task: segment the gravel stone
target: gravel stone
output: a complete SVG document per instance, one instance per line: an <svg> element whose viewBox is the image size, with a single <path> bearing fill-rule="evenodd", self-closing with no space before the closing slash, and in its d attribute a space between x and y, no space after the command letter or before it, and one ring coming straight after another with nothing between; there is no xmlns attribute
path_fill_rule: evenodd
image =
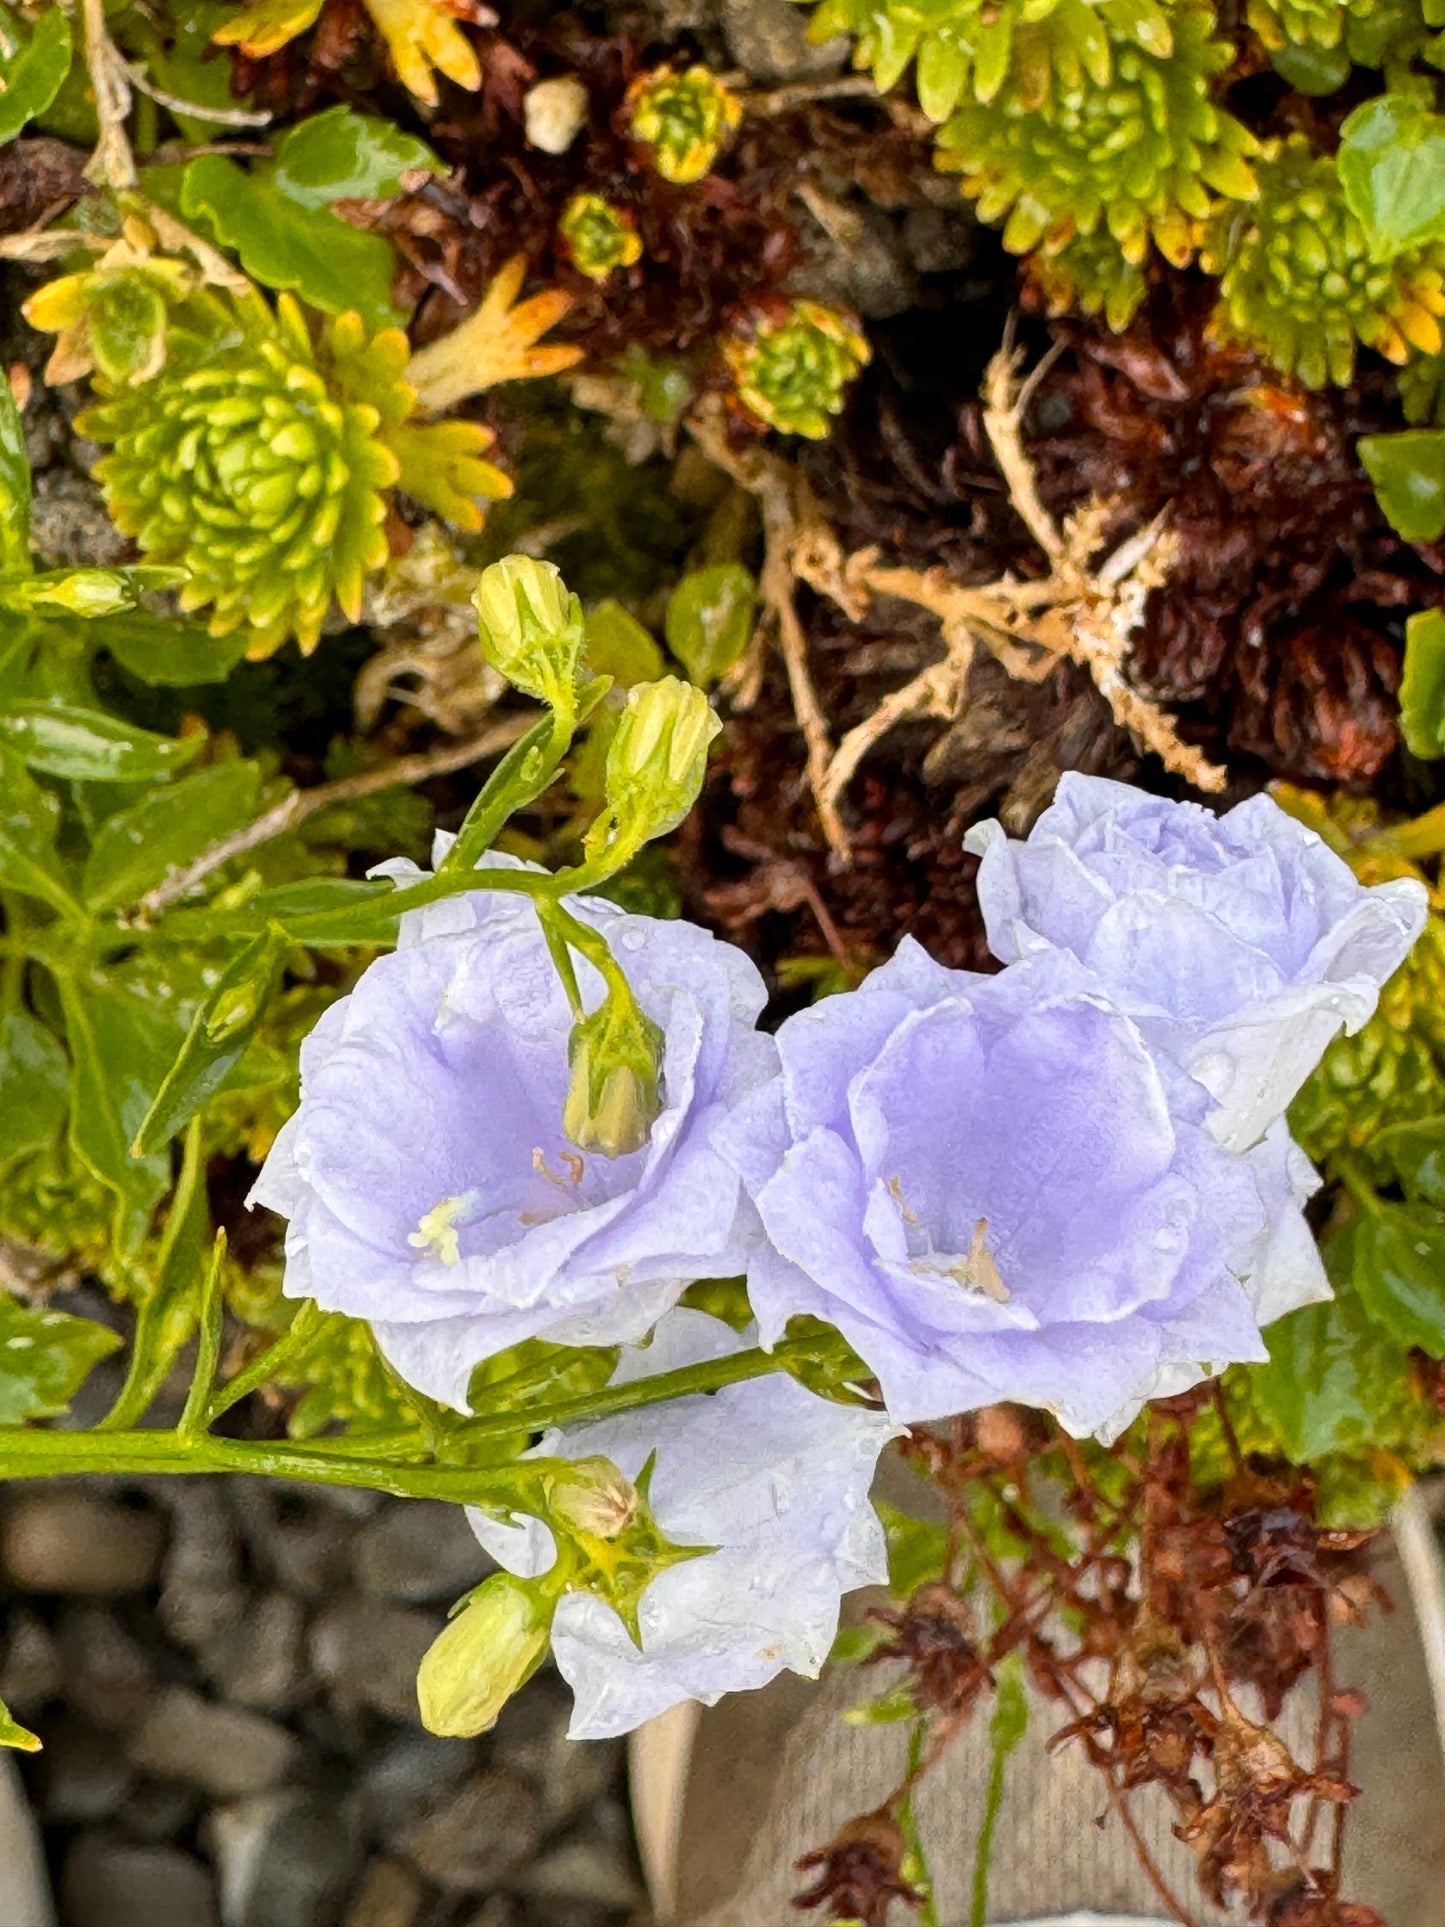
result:
<svg viewBox="0 0 1445 1927"><path fill-rule="evenodd" d="M122 1816L127 1837L144 1842L165 1842L175 1839L189 1830L200 1814L204 1797L198 1789L176 1780L148 1778L143 1780L128 1799Z"/></svg>
<svg viewBox="0 0 1445 1927"><path fill-rule="evenodd" d="M154 1698L129 1747L131 1761L151 1772L190 1783L221 1799L268 1791L285 1778L299 1749L295 1737L283 1727L254 1712L209 1701L186 1688L172 1686Z"/></svg>
<svg viewBox="0 0 1445 1927"><path fill-rule="evenodd" d="M128 1801L137 1778L116 1737L70 1715L45 1723L44 1749L40 1759L40 1810L47 1824L75 1825L98 1821L115 1815Z"/></svg>
<svg viewBox="0 0 1445 1927"><path fill-rule="evenodd" d="M384 1600L409 1604L450 1603L479 1583L496 1566L480 1546L460 1507L442 1502L412 1500L384 1508L359 1531L353 1551L355 1580L365 1594Z"/></svg>
<svg viewBox="0 0 1445 1927"><path fill-rule="evenodd" d="M445 1622L441 1615L415 1609L390 1606L362 1598L342 1600L324 1612L312 1628L308 1649L312 1666L344 1704L367 1706L395 1720L419 1721L415 1681L420 1660Z"/></svg>
<svg viewBox="0 0 1445 1927"><path fill-rule="evenodd" d="M260 1795L220 1809L212 1817L209 1834L219 1874L222 1927L335 1927L356 1872L357 1850L353 1829L337 1811L336 1803L313 1793L296 1791Z"/></svg>
<svg viewBox="0 0 1445 1927"><path fill-rule="evenodd" d="M107 1729L132 1728L142 1719L152 1700L154 1685L151 1664L144 1650L109 1611L94 1605L69 1605L63 1609L57 1628L66 1702L98 1727Z"/></svg>
<svg viewBox="0 0 1445 1927"><path fill-rule="evenodd" d="M426 1905L427 1892L417 1874L402 1861L380 1860L370 1865L344 1917L343 1927L417 1927Z"/></svg>
<svg viewBox="0 0 1445 1927"><path fill-rule="evenodd" d="M548 1835L572 1824L619 1780L625 1751L620 1741L575 1742L567 1737L572 1697L557 1677L543 1674L535 1679L527 1692L508 1702L495 1731L493 1750L496 1763L505 1765L532 1781L542 1793L542 1827Z"/></svg>
<svg viewBox="0 0 1445 1927"><path fill-rule="evenodd" d="M44 564L50 567L81 566L110 566L127 560L130 545L107 516L100 487L84 476L56 466L33 476L31 543Z"/></svg>
<svg viewBox="0 0 1445 1927"><path fill-rule="evenodd" d="M849 40L837 35L818 45L807 38L807 20L793 0L720 0L720 21L731 57L755 79L766 81L790 81L821 78L841 72L849 55Z"/></svg>
<svg viewBox="0 0 1445 1927"><path fill-rule="evenodd" d="M976 254L978 229L961 200L955 210L929 206L910 208L904 219L903 237L904 247L914 267L921 273L955 272L967 267Z"/></svg>
<svg viewBox="0 0 1445 1927"><path fill-rule="evenodd" d="M64 1927L216 1927L214 1886L208 1870L189 1854L172 1847L126 1845L103 1836L89 1835L81 1837L66 1859L61 1880L61 1913Z"/></svg>
<svg viewBox="0 0 1445 1927"><path fill-rule="evenodd" d="M211 1676L224 1697L245 1706L279 1713L292 1709L305 1690L304 1651L305 1613L302 1604L286 1593L271 1592L254 1599L233 1639L228 1640Z"/></svg>
<svg viewBox="0 0 1445 1927"><path fill-rule="evenodd" d="M0 1700L15 1713L37 1712L58 1695L62 1685L61 1661L54 1641L44 1622L26 1607L14 1607L9 1616L4 1657L0 1664Z"/></svg>
<svg viewBox="0 0 1445 1927"><path fill-rule="evenodd" d="M222 1498L222 1482L208 1479L197 1482L172 1480L166 1494L171 1516L171 1540L163 1570L159 1614L171 1637L197 1654L208 1670L223 1663L233 1637L241 1575L238 1540Z"/></svg>
<svg viewBox="0 0 1445 1927"><path fill-rule="evenodd" d="M253 1480L230 1487L230 1506L260 1571L273 1584L305 1601L326 1601L345 1589L349 1578L351 1540L355 1525L348 1512L311 1494Z"/></svg>
<svg viewBox="0 0 1445 1927"><path fill-rule="evenodd" d="M360 1787L365 1813L378 1838L389 1847L395 1847L410 1830L427 1818L474 1773L478 1764L478 1749L470 1740L443 1738L418 1730L368 1754L363 1760Z"/></svg>
<svg viewBox="0 0 1445 1927"><path fill-rule="evenodd" d="M9 1503L0 1531L0 1558L14 1586L23 1592L105 1596L143 1591L158 1577L165 1541L164 1521L152 1510L71 1490L49 1489L24 1492Z"/></svg>
<svg viewBox="0 0 1445 1927"><path fill-rule="evenodd" d="M588 1833L552 1846L515 1880L518 1890L534 1900L586 1903L607 1910L628 1910L643 1898L630 1855L622 1843Z"/></svg>
<svg viewBox="0 0 1445 1927"><path fill-rule="evenodd" d="M428 1879L450 1891L483 1891L501 1884L533 1857L541 1839L541 1799L533 1786L505 1768L495 1768L475 1777L434 1814L409 1831L406 1842L407 1852Z"/></svg>

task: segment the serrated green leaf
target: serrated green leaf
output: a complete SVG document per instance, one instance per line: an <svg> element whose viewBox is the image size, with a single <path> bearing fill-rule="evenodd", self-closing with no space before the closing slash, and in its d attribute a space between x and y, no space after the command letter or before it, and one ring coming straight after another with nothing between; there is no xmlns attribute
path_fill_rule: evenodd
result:
<svg viewBox="0 0 1445 1927"><path fill-rule="evenodd" d="M1337 165L1347 203L1362 225L1375 258L1388 261L1404 251L1445 237L1445 119L1428 111L1420 99L1402 94L1383 94L1354 110L1343 123Z"/></svg>
<svg viewBox="0 0 1445 1927"><path fill-rule="evenodd" d="M352 1429L400 1429L416 1423L416 1409L381 1357L368 1325L339 1313L327 1316L300 1356L289 1361L278 1378L285 1387L307 1387L288 1420L288 1435L298 1439L312 1438L332 1424L343 1423Z"/></svg>
<svg viewBox="0 0 1445 1927"><path fill-rule="evenodd" d="M171 739L123 723L104 713L59 702L13 701L0 710L0 741L32 768L61 778L111 783L148 782L186 766L201 749L203 738Z"/></svg>
<svg viewBox="0 0 1445 1927"><path fill-rule="evenodd" d="M390 198L401 191L403 174L423 170L440 175L447 170L427 144L384 119L363 115L344 104L310 116L286 133L277 150L272 177L276 189L301 206L321 208L340 198Z"/></svg>
<svg viewBox="0 0 1445 1927"><path fill-rule="evenodd" d="M159 1150L219 1090L244 1053L277 986L289 942L268 930L254 939L228 965L216 985L197 1010L180 1052L166 1073L129 1147L133 1156L142 1157Z"/></svg>
<svg viewBox="0 0 1445 1927"><path fill-rule="evenodd" d="M58 799L32 779L20 758L0 743L0 883L65 915L78 909L55 845L61 810Z"/></svg>
<svg viewBox="0 0 1445 1927"><path fill-rule="evenodd" d="M722 563L698 570L683 578L669 597L665 619L665 633L669 649L687 671L690 680L701 689L711 688L741 656L753 635L758 591L752 574L738 563Z"/></svg>
<svg viewBox="0 0 1445 1927"><path fill-rule="evenodd" d="M103 978L58 979L72 1069L72 1096L69 1126L70 1145L82 1164L117 1195L118 1205L116 1239L122 1253L134 1250L148 1228L152 1210L171 1182L167 1157L132 1158L129 1148L174 1055L173 1030L142 1002Z"/></svg>
<svg viewBox="0 0 1445 1927"><path fill-rule="evenodd" d="M120 1345L119 1335L93 1321L24 1304L8 1293L0 1293L0 1424L17 1425L63 1412L92 1368Z"/></svg>
<svg viewBox="0 0 1445 1927"><path fill-rule="evenodd" d="M148 793L130 808L109 817L97 833L84 866L81 892L91 910L111 909L134 902L173 871L181 869L212 844L253 817L260 778L260 767L250 761L219 765Z"/></svg>
<svg viewBox="0 0 1445 1927"><path fill-rule="evenodd" d="M0 577L27 577L32 567L29 546L31 503L31 479L22 423L8 380L0 379Z"/></svg>
<svg viewBox="0 0 1445 1927"><path fill-rule="evenodd" d="M235 250L246 272L269 288L294 292L309 305L333 316L355 309L373 332L399 324L404 316L391 304L390 289L397 262L391 245L382 236L352 227L324 206L308 206L286 195L264 168L248 173L223 155L204 155L188 164L181 198L184 215L204 227L220 245Z"/></svg>
<svg viewBox="0 0 1445 1927"><path fill-rule="evenodd" d="M1406 626L1406 651L1399 693L1401 733L1411 754L1426 760L1445 755L1445 612L1432 608L1409 617Z"/></svg>
<svg viewBox="0 0 1445 1927"><path fill-rule="evenodd" d="M213 638L201 623L154 616L138 610L98 620L90 632L90 639L102 645L129 674L154 687L186 687L223 681L244 657L250 638L245 628L228 637Z"/></svg>
<svg viewBox="0 0 1445 1927"><path fill-rule="evenodd" d="M1445 430L1418 429L1361 438L1357 444L1359 456L1374 485L1382 509L1394 529L1409 542L1432 542L1445 532Z"/></svg>
<svg viewBox="0 0 1445 1927"><path fill-rule="evenodd" d="M0 1170L20 1157L55 1142L64 1125L69 1108L69 1063L57 1039L28 1012L16 1010L0 1019Z"/></svg>
<svg viewBox="0 0 1445 1927"><path fill-rule="evenodd" d="M50 5L31 26L22 27L19 16L9 7L0 8L0 60L0 145L15 138L28 120L44 112L55 98L71 67L72 39L68 18L60 5Z"/></svg>
<svg viewBox="0 0 1445 1927"><path fill-rule="evenodd" d="M1436 1357L1445 1356L1445 1215L1429 1205L1382 1203L1364 1214L1354 1233L1352 1282L1362 1307L1372 1319L1385 1327L1402 1345L1419 1348Z"/></svg>

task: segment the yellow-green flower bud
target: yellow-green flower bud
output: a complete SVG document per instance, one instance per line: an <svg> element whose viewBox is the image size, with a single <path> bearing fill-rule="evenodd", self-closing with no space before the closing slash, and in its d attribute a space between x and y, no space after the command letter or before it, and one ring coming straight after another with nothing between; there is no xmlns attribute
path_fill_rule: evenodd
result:
<svg viewBox="0 0 1445 1927"><path fill-rule="evenodd" d="M572 1073L563 1116L564 1133L578 1148L614 1159L642 1149L662 1108L661 1075L664 1041L661 1029L640 1011L630 996L612 992L597 1010L574 1025L568 1050Z"/></svg>
<svg viewBox="0 0 1445 1927"><path fill-rule="evenodd" d="M662 178L677 185L691 184L705 177L741 118L740 102L713 73L699 63L680 75L669 65L662 65L650 73L637 76L629 88L625 104L632 137L649 148L653 166Z"/></svg>
<svg viewBox="0 0 1445 1927"><path fill-rule="evenodd" d="M553 1518L564 1529L605 1541L615 1540L630 1527L638 1514L643 1500L635 1485L608 1459L597 1457L575 1462L550 1490L550 1507Z"/></svg>
<svg viewBox="0 0 1445 1927"><path fill-rule="evenodd" d="M431 1733L449 1737L469 1737L491 1730L507 1701L535 1671L547 1651L555 1602L541 1587L500 1572L484 1582L428 1649L418 1671L417 1692L422 1722Z"/></svg>
<svg viewBox="0 0 1445 1927"><path fill-rule="evenodd" d="M487 660L520 690L553 707L572 698L581 665L585 623L579 599L570 593L554 564L523 555L512 555L486 568L472 597L478 614L481 645Z"/></svg>
<svg viewBox="0 0 1445 1927"><path fill-rule="evenodd" d="M828 434L832 417L842 411L848 385L871 357L866 339L850 316L816 302L799 299L780 312L755 318L747 333L726 337L720 345L736 382L739 400L760 420L780 431L820 440Z"/></svg>
<svg viewBox="0 0 1445 1927"><path fill-rule="evenodd" d="M617 839L632 848L669 832L681 822L696 801L705 773L709 747L722 728L703 691L672 676L632 687L610 745L606 770L606 793Z"/></svg>

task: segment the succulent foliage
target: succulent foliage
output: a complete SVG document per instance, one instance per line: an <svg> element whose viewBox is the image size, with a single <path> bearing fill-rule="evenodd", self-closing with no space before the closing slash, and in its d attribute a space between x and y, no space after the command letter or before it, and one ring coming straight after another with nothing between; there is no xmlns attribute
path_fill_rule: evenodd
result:
<svg viewBox="0 0 1445 1927"><path fill-rule="evenodd" d="M248 629L250 655L266 656L293 635L305 653L315 647L333 600L351 620L358 618L366 575L386 560L385 522L391 490L400 488L464 528L481 526L477 498L508 494L508 478L481 457L490 436L476 424L416 422L416 394L405 378L410 349L400 329L369 336L355 314L320 323L284 293L273 310L258 294L205 291L188 300L171 319L162 369L139 386L95 372L99 403L84 416L85 432L109 449L96 468L113 518L149 558L186 569L185 609L209 608L212 635Z"/></svg>
<svg viewBox="0 0 1445 1927"><path fill-rule="evenodd" d="M688 185L706 176L741 119L741 105L727 87L706 67L695 64L679 75L669 64L639 76L629 90L626 103L630 133L650 151L653 165L662 178L676 185Z"/></svg>
<svg viewBox="0 0 1445 1927"><path fill-rule="evenodd" d="M815 440L827 436L832 418L842 410L848 384L871 356L866 339L850 318L819 303L799 300L775 315L760 317L748 334L726 338L722 348L744 407L770 427Z"/></svg>

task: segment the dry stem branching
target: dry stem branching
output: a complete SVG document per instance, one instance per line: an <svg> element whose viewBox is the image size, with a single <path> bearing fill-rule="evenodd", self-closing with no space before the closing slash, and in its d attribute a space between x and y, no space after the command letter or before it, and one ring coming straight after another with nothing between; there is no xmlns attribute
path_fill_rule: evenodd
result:
<svg viewBox="0 0 1445 1927"><path fill-rule="evenodd" d="M1089 501L1059 525L1041 502L1021 425L1035 386L1052 362L1047 356L1024 382L1019 380L1020 351L1007 339L985 374L983 423L1011 502L1051 565L1046 578L963 586L940 571L885 565L873 549L845 553L803 480L781 460L757 449L742 454L728 446L719 414L701 411L688 427L710 459L755 496L762 512L766 550L759 590L765 617L784 657L820 820L835 863L849 863L849 842L838 807L846 787L871 749L899 723L925 719L955 720L961 711L975 651L982 644L1014 678L1041 682L1065 658L1086 667L1117 722L1169 769L1203 791L1222 790L1227 773L1181 739L1171 718L1126 678L1125 665L1150 592L1165 582L1177 546L1161 516L1109 551L1104 542L1115 512L1112 502ZM806 642L794 599L799 580L833 602L853 621L861 620L875 596L906 601L937 617L946 654L889 695L835 747L807 665Z"/></svg>

